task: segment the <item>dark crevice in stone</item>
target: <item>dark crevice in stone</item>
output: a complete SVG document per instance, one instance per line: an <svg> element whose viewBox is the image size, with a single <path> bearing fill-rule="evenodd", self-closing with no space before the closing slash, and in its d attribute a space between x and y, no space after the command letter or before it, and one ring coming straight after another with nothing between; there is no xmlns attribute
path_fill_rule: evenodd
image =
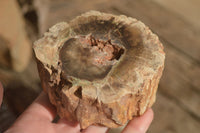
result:
<svg viewBox="0 0 200 133"><path fill-rule="evenodd" d="M74 93L74 95L81 99L82 99L82 87L81 86L79 87L78 88Z"/></svg>

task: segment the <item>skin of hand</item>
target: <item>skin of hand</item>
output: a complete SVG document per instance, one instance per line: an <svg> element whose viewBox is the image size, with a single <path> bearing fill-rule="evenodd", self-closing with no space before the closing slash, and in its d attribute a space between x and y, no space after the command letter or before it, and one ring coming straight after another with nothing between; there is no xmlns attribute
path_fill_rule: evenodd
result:
<svg viewBox="0 0 200 133"><path fill-rule="evenodd" d="M15 122L5 133L106 133L108 132L108 128L99 126L95 126L93 125L81 131L80 130L80 125L76 122L70 122L64 119L60 119L57 123L52 123L52 122L56 115L56 111L54 106L50 103L47 95L45 92L41 92L41 93L36 99L22 114ZM122 132L123 133L145 133L153 119L153 113L152 109L148 109L142 116L133 118L127 125ZM3 88L0 82L0 105L2 101L3 92Z"/></svg>
<svg viewBox="0 0 200 133"><path fill-rule="evenodd" d="M3 87L0 81L0 107L3 99Z"/></svg>

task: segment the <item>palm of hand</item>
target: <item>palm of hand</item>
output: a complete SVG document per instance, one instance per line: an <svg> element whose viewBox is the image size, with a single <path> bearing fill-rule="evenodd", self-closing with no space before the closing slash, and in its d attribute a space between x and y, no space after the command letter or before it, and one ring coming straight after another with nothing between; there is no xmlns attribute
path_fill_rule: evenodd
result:
<svg viewBox="0 0 200 133"><path fill-rule="evenodd" d="M47 96L43 91L40 95L30 106L17 120L10 129L9 129L4 133L77 133L81 132L86 133L104 133L108 131L108 128L104 127L96 126L91 126L86 129L82 131L80 131L80 125L77 123L68 122L67 120L61 119L56 123L52 123L52 121L55 117L56 113L55 109L49 102L49 100ZM150 108L144 115L133 119L128 124L123 131L123 133L145 133L149 126L153 118L153 112Z"/></svg>

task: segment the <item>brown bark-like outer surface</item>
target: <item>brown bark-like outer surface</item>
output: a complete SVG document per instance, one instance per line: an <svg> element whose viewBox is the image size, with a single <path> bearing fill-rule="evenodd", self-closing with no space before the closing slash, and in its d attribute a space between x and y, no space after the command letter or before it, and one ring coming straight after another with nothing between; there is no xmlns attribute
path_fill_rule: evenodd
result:
<svg viewBox="0 0 200 133"><path fill-rule="evenodd" d="M157 36L150 31L150 29L141 22L133 18L127 17L122 15L118 16L95 11L91 11L77 17L68 23L62 22L55 25L46 32L42 38L34 43L34 50L37 60L39 73L44 90L48 93L51 103L55 105L59 115L73 121L79 121L82 129L84 129L93 124L106 126L112 128L118 127L124 125L129 120L136 116L142 115L155 101L156 93L158 85L164 66L165 53L163 51L163 47ZM72 39L90 35L96 39L107 41L120 47L124 50L119 59L112 59L114 60L112 65L104 67L97 66L85 67L90 65L80 64L72 64L75 62L79 62L79 56L75 54L71 60L66 55L66 60L63 61L62 50L63 46L70 46L68 53L73 52L74 47L79 44L70 45L65 43ZM105 72L104 76L100 75L98 70ZM79 73L70 74L71 72L75 72L80 69ZM85 73L84 76L80 74ZM85 74L87 77L84 78Z"/></svg>

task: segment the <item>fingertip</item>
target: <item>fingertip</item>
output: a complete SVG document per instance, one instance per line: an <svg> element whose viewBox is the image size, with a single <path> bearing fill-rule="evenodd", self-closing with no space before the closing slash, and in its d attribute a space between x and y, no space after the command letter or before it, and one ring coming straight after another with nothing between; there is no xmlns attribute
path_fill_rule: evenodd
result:
<svg viewBox="0 0 200 133"><path fill-rule="evenodd" d="M154 113L152 108L150 108L145 112L146 114L144 115L147 115L152 122L154 118Z"/></svg>
<svg viewBox="0 0 200 133"><path fill-rule="evenodd" d="M123 131L123 133L145 133L148 129L153 119L154 115L153 110L151 109L147 109L147 111L141 116L133 118L130 122L129 120L129 122Z"/></svg>
<svg viewBox="0 0 200 133"><path fill-rule="evenodd" d="M68 125L72 127L76 127L79 123L76 121L69 121L64 118L62 118L58 120L57 124L61 124Z"/></svg>
<svg viewBox="0 0 200 133"><path fill-rule="evenodd" d="M106 133L108 130L108 128L103 126L100 126L92 125L82 131L82 133L95 133L93 132L98 133Z"/></svg>
<svg viewBox="0 0 200 133"><path fill-rule="evenodd" d="M80 124L78 122L74 121L69 121L66 119L62 119L64 118L61 119L56 123L55 124L56 129L61 132L68 130L66 131L74 133L79 133L80 131Z"/></svg>

